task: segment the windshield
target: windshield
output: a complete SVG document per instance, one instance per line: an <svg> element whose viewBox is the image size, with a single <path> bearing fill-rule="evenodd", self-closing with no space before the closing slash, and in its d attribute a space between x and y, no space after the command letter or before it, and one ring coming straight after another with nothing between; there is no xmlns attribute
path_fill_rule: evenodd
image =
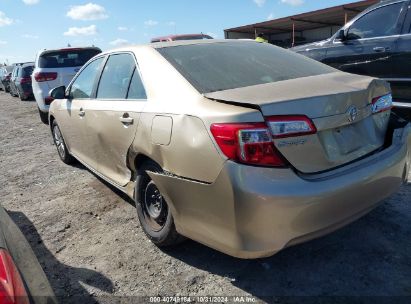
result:
<svg viewBox="0 0 411 304"><path fill-rule="evenodd" d="M55 68L74 67L78 67L82 66L90 59L101 52L100 50L92 48L94 49L77 49L61 50L52 52L48 52L41 55L38 62L38 68Z"/></svg>
<svg viewBox="0 0 411 304"><path fill-rule="evenodd" d="M266 43L260 43L241 41L243 42L231 42L204 44L188 45L161 48L157 50L200 92L206 93L275 82L292 79L335 72L336 70L332 68L308 58Z"/></svg>

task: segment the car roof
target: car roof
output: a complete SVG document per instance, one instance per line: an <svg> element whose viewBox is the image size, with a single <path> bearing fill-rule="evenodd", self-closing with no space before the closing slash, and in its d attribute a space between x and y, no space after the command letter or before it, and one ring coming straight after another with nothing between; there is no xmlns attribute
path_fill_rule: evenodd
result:
<svg viewBox="0 0 411 304"><path fill-rule="evenodd" d="M34 66L34 62L28 62L21 65L22 68L29 66Z"/></svg>
<svg viewBox="0 0 411 304"><path fill-rule="evenodd" d="M409 0L381 0L381 1L371 6L365 10L360 14L357 16L363 15L376 8L390 4L395 3L401 2L405 2Z"/></svg>
<svg viewBox="0 0 411 304"><path fill-rule="evenodd" d="M253 40L249 40L245 41L246 40L230 39L208 39L206 40L180 40L176 41L158 42L148 44L136 45L126 46L113 49L105 51L100 54L101 55L109 54L115 52L123 52L132 51L135 49L149 48L154 49L158 49L170 47L189 45L211 44L232 43L258 43Z"/></svg>

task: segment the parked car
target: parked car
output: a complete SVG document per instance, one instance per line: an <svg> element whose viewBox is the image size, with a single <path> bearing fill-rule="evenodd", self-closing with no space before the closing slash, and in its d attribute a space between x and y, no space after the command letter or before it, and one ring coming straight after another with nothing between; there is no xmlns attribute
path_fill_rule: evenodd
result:
<svg viewBox="0 0 411 304"><path fill-rule="evenodd" d="M14 91L15 89L15 93L23 102L23 100L27 100L33 98L32 82L31 75L33 71L34 67L34 63L32 62L30 63L25 63L19 66L18 71L17 69L17 74L13 83Z"/></svg>
<svg viewBox="0 0 411 304"><path fill-rule="evenodd" d="M210 36L205 34L200 33L202 34L188 34L176 35L172 35L160 37L158 37L151 39L151 43L160 42L167 42L185 40L195 40L210 39L214 39Z"/></svg>
<svg viewBox="0 0 411 304"><path fill-rule="evenodd" d="M411 118L411 29L411 4L409 0L390 0L380 2L364 11L347 24L328 40L299 46L291 49L294 51L312 58L346 72L382 78L390 82L396 107L408 109L405 113Z"/></svg>
<svg viewBox="0 0 411 304"><path fill-rule="evenodd" d="M32 86L34 95L36 100L41 121L46 124L48 123L48 111L50 103L54 100L49 96L49 92L52 88L63 85L67 86L76 73L89 59L98 54L101 53L101 49L94 47L85 47L81 48L70 48L47 50L43 50L38 53L36 57L34 70L32 76Z"/></svg>
<svg viewBox="0 0 411 304"><path fill-rule="evenodd" d="M5 304L12 303L27 304L25 303L43 304L48 303L52 304L57 302L56 298L48 280L29 244L20 230L10 217L4 208L0 206L0 302Z"/></svg>
<svg viewBox="0 0 411 304"><path fill-rule="evenodd" d="M0 89L4 90L7 94L9 91L9 83L10 81L13 68L13 66L4 66L0 68L0 69L2 72L0 76Z"/></svg>
<svg viewBox="0 0 411 304"><path fill-rule="evenodd" d="M11 96L16 97L18 96L17 91L15 84L15 79L16 81L21 65L24 63L15 63L14 65L13 63L13 68L9 84L9 92Z"/></svg>
<svg viewBox="0 0 411 304"><path fill-rule="evenodd" d="M51 90L51 96L56 99L50 106L50 127L59 156L63 162L69 163L75 158L102 178L134 198L141 227L152 242L160 247L180 242L182 235L234 256L248 258L269 256L286 247L326 234L364 215L393 193L406 181L409 172L411 139L411 124L391 114L392 100L388 83L378 79L345 73L313 60L281 48L252 41L204 40L172 42L124 48L103 53L90 60L79 72L67 88L63 86Z"/></svg>

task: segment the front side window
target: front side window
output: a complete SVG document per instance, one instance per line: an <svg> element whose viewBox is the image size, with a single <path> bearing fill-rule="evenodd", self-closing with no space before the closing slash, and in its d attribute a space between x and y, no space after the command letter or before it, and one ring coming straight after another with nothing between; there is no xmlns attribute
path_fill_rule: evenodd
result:
<svg viewBox="0 0 411 304"><path fill-rule="evenodd" d="M97 99L125 99L127 95L127 92L133 72L135 68L135 62L133 56L129 54L116 54L109 57L103 71L98 88L97 95Z"/></svg>
<svg viewBox="0 0 411 304"><path fill-rule="evenodd" d="M92 93L94 84L102 62L105 57L101 57L88 64L80 73L73 83L70 90L70 98L73 99L90 98Z"/></svg>
<svg viewBox="0 0 411 304"><path fill-rule="evenodd" d="M401 10L403 6L403 2L390 5L385 6L374 10L365 15L353 23L349 29L347 36L349 40L377 37L381 37L399 34L398 21L401 14Z"/></svg>

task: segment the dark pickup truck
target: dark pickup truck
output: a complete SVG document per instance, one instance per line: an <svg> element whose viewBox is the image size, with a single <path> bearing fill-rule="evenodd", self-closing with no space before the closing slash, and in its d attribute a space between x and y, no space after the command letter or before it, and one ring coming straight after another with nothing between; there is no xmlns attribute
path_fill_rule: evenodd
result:
<svg viewBox="0 0 411 304"><path fill-rule="evenodd" d="M397 111L410 118L411 108L411 5L410 0L385 0L367 9L348 23L333 36L327 40L295 47L291 49L296 52L312 58L346 72L371 76L381 78L390 82Z"/></svg>

